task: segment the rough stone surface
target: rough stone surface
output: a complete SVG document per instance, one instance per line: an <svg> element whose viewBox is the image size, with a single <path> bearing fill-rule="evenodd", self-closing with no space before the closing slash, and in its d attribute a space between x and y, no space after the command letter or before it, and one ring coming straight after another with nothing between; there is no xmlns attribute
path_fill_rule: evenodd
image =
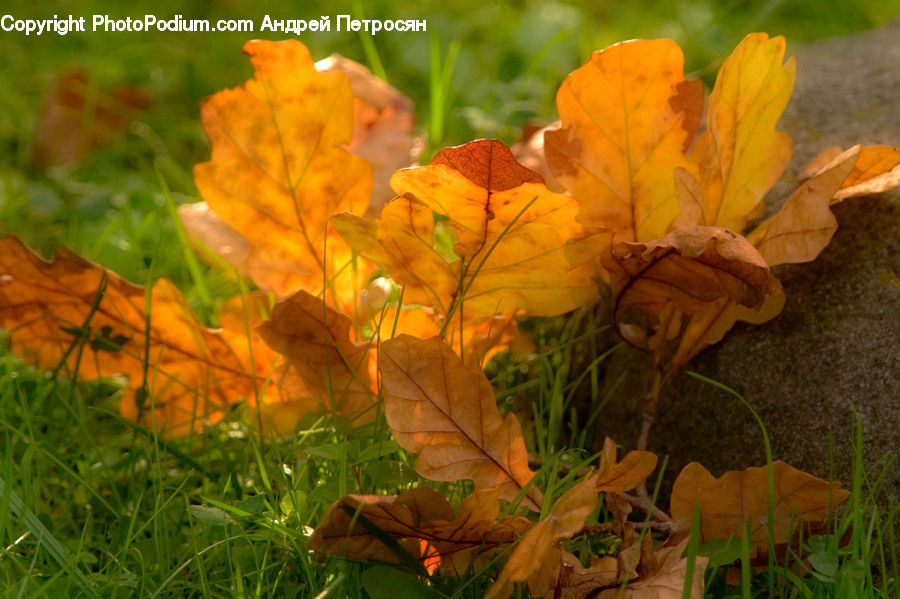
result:
<svg viewBox="0 0 900 599"><path fill-rule="evenodd" d="M780 267L776 271L788 298L782 315L762 326L737 325L718 346L706 349L688 368L737 389L756 410L768 429L775 456L816 475L828 477L832 462L835 476L849 486L852 422L855 411L864 428L866 460L872 475L886 452L900 457L900 193L896 190L876 197L850 199L835 208L839 228L832 242L814 263ZM878 30L814 44L797 50L798 70L795 92L779 126L795 140L794 158L784 181L772 191L773 204L779 204L795 185L791 182L817 152L832 144L846 148L856 143L900 146L900 20ZM717 475L726 470L764 464L764 447L759 427L747 409L734 396L681 374L672 380L663 398L650 449L670 456L670 472L676 472L690 460L700 460ZM630 399L606 414L603 428L634 439L627 413L634 422L646 384L632 377L624 396ZM887 471L884 494L900 499L900 467L894 466ZM626 351L617 360L636 362L628 370L641 370L641 355Z"/></svg>

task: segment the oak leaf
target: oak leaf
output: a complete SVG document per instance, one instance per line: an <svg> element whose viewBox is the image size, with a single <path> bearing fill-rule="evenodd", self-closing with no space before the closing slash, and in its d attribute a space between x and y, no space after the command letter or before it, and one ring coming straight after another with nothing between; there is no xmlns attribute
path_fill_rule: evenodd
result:
<svg viewBox="0 0 900 599"><path fill-rule="evenodd" d="M485 596L486 599L504 599L511 594L515 582L527 582L532 596L537 597L552 597L558 581L560 567L564 556L557 543L582 531L585 519L596 509L598 499L597 476L592 474L575 485L559 498L548 515L532 527L515 546L500 574Z"/></svg>
<svg viewBox="0 0 900 599"><path fill-rule="evenodd" d="M747 237L759 250L770 266L785 263L795 263L813 261L830 241L837 228L837 221L830 209L834 204L851 197L881 192L900 185L900 149L884 146L856 146L836 155L810 175L791 195L777 213L756 227ZM818 156L812 163L817 164Z"/></svg>
<svg viewBox="0 0 900 599"><path fill-rule="evenodd" d="M615 302L613 316L620 334L631 343L650 350L658 366L668 365L670 371L676 370L705 347L719 340L737 318L753 319L758 313L770 318L780 305L781 288L762 257L750 243L730 231L714 227L694 227L686 229L677 229L662 239L645 243L616 243L609 253L602 256L603 265L609 270ZM674 353L669 345L676 343Z"/></svg>
<svg viewBox="0 0 900 599"><path fill-rule="evenodd" d="M317 294L325 288L326 296L343 307L359 284L357 269L349 267L353 252L327 225L329 216L342 210L364 212L371 197L371 168L364 159L352 155L343 147L351 142L353 127L353 95L346 75L338 72L318 73L305 47L297 41L272 42L255 40L247 43L243 50L251 56L256 76L237 88L219 92L202 102L202 124L212 146L212 160L195 166L194 175L199 191L214 213L250 244L246 270L259 286L282 297L301 288Z"/></svg>
<svg viewBox="0 0 900 599"><path fill-rule="evenodd" d="M620 585L606 589L596 595L597 599L681 599L685 597L700 599L704 598L704 571L709 560L705 557L695 557L695 561L691 587L688 594L684 594L688 561L686 557L682 557L688 542L688 538L676 545L662 547L654 550L652 540L647 536L641 548L640 564L638 568L639 576L624 584L624 593Z"/></svg>
<svg viewBox="0 0 900 599"><path fill-rule="evenodd" d="M774 481L773 498L774 521L769 522L769 496L767 467L755 467L740 471L729 471L717 479L699 463L693 462L686 466L675 480L670 499L671 514L675 520L692 520L695 502L700 502L701 536L702 542L743 536L745 525L750 529L751 557L768 547L770 526L774 545L789 542L791 533L799 531L801 523L824 521L835 507L847 499L851 493L836 482L827 482L796 469L781 461L772 463Z"/></svg>
<svg viewBox="0 0 900 599"><path fill-rule="evenodd" d="M332 55L315 63L315 68L321 72L335 71L345 73L348 77L354 97L354 128L351 142L347 148L353 155L366 159L373 167L373 181L372 200L366 212L367 216L375 216L393 195L389 181L395 171L415 164L424 149L425 138L412 136L415 125L414 104L409 98L376 76L367 68L361 64L337 54Z"/></svg>
<svg viewBox="0 0 900 599"><path fill-rule="evenodd" d="M476 493L466 498L458 515L454 515L452 508L444 497L429 487L419 487L395 496L349 495L330 506L310 539L309 547L321 554L339 555L351 559L374 559L391 562L401 561L397 548L383 541L390 538L412 558L431 571L439 568L447 576L460 576L469 569L475 555L485 555L496 547L515 542L531 523L520 515L498 519L500 506L496 492ZM377 527L377 533L366 525Z"/></svg>
<svg viewBox="0 0 900 599"><path fill-rule="evenodd" d="M120 406L124 415L144 423L167 436L186 434L206 422L216 422L239 399L254 403L271 366L260 355L255 372L251 367L252 342L240 332L208 329L198 321L177 289L167 279L158 280L150 292L150 313L144 312L147 291L60 246L52 263L44 260L13 235L0 240L0 328L8 332L11 349L22 359L43 369L64 368L70 373L89 378L108 377L119 374L128 375L128 393Z"/></svg>
<svg viewBox="0 0 900 599"><path fill-rule="evenodd" d="M674 168L692 168L683 152L693 140L703 108L704 92L702 81L685 81L683 73L683 58L680 48L671 40L636 40L617 44L595 53L589 61L566 78L558 92L557 102L562 128L545 133L544 151L550 170L581 205L580 222L589 230L609 228L617 241L643 241L663 237L678 214L672 174Z"/></svg>
<svg viewBox="0 0 900 599"><path fill-rule="evenodd" d="M782 36L770 39L765 33L747 35L722 65L706 107L706 129L698 138L691 154L691 160L699 170L699 180L681 173L676 182L681 215L687 224L717 226L741 233L749 219L758 215L762 209L763 196L779 178L790 160L792 145L789 135L775 130L776 123L788 101L793 87L796 65L793 57L783 64L785 42Z"/></svg>
<svg viewBox="0 0 900 599"><path fill-rule="evenodd" d="M355 333L350 319L324 302L304 291L299 291L275 304L270 319L257 327L258 333L272 349L284 355L287 361L311 396L325 411L336 412L358 424L374 421L375 381L375 355L370 343L354 341Z"/></svg>
<svg viewBox="0 0 900 599"><path fill-rule="evenodd" d="M604 441L603 448L598 467L598 473L597 490L609 493L626 492L632 490L645 481L655 468L658 460L657 456L652 452L635 450L627 453L621 462L616 462L616 443L607 436Z"/></svg>
<svg viewBox="0 0 900 599"><path fill-rule="evenodd" d="M489 317L520 308L528 315L559 315L589 302L598 293L591 266L568 262L566 247L573 243L597 244L595 252L606 245L605 236L587 236L575 221L579 206L571 197L549 191L538 174L520 165L501 141L481 140L440 151L430 165L397 171L390 181L398 196L386 206L377 222L352 215L340 215L333 220L337 229L358 252L386 270L405 290L407 302L428 305L448 315L457 302L464 302L464 310L473 315ZM452 256L445 255L434 244L435 222L432 212L451 226L456 238Z"/></svg>
<svg viewBox="0 0 900 599"><path fill-rule="evenodd" d="M500 498L511 501L524 491L523 504L538 511L542 501L541 493L532 483L533 473L530 469L519 422L513 413L502 419L497 406L493 389L480 368L462 363L450 347L438 337L422 340L406 335L400 335L383 343L379 352L378 363L383 385L383 404L388 424L397 442L406 450L419 454L415 469L425 478L441 481L473 479L476 490L498 489Z"/></svg>

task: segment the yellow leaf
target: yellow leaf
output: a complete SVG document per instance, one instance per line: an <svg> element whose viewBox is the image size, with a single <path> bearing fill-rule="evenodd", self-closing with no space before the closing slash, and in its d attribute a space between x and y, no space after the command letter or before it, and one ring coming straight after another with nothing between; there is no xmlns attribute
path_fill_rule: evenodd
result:
<svg viewBox="0 0 900 599"><path fill-rule="evenodd" d="M396 441L405 449L419 454L415 470L430 480L449 481L472 479L477 490L498 488L501 499L512 501L527 487L523 502L532 509L539 510L542 500L541 492L530 483L533 475L528 466L527 454L519 423L514 413L502 418L496 404L495 393L480 368L463 364L450 347L439 338L421 340L403 334L383 343L379 353L379 367L382 377L385 416Z"/></svg>
<svg viewBox="0 0 900 599"><path fill-rule="evenodd" d="M334 221L336 228L359 253L380 265L410 294L409 303L422 303L448 315L456 301L463 301L464 311L473 316L488 317L519 309L530 315L559 315L592 301L597 292L593 268L584 264L574 266L566 259L567 247L574 242L595 242L598 248L605 245L605 236L586 236L575 220L579 207L571 197L548 191L539 175L520 165L501 141L482 140L440 151L430 165L398 171L391 180L398 197L386 206L378 222L341 214ZM435 249L433 212L446 219L455 234L454 256L447 256Z"/></svg>
<svg viewBox="0 0 900 599"><path fill-rule="evenodd" d="M673 168L693 169L683 154L696 132L703 106L704 93L701 81L685 81L681 49L671 40L636 40L617 44L594 54L589 62L574 72L564 81L556 97L563 128L546 132L544 148L548 165L555 176L578 201L581 207L579 220L586 229L610 228L617 241L646 241L664 236L678 212L672 176Z"/></svg>
<svg viewBox="0 0 900 599"><path fill-rule="evenodd" d="M760 213L763 197L782 174L790 158L792 143L789 136L775 130L776 123L788 101L794 82L795 62L792 58L782 65L785 48L784 38L778 37L770 39L766 34L756 33L746 36L722 66L706 107L706 130L698 139L690 158L699 168L699 181L696 189L689 193L679 193L683 213L692 217L689 224L717 226L741 233L749 219ZM697 221L698 211L688 205L697 198L700 204L703 221Z"/></svg>
<svg viewBox="0 0 900 599"><path fill-rule="evenodd" d="M675 481L670 500L671 513L674 519L691 521L696 501L700 502L701 536L703 542L734 537L743 538L745 524L750 527L749 541L753 546L751 556L755 556L757 551L768 548L770 523L773 532L773 544L781 544L790 541L790 533L799 531L801 523L823 521L835 507L849 497L850 492L841 488L840 483L825 481L798 470L781 461L773 462L774 489L774 521L769 523L769 497L766 467L749 468L743 471L729 471L717 479L699 463L693 462L684 468Z"/></svg>

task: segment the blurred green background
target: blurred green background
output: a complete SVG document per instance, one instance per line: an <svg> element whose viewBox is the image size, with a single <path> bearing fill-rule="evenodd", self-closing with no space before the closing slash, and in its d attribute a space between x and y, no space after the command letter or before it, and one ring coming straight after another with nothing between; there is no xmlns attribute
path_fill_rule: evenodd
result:
<svg viewBox="0 0 900 599"><path fill-rule="evenodd" d="M336 51L370 66L416 102L421 128L430 134L429 151L486 135L514 143L527 119L555 119L554 95L562 79L598 48L629 38L671 37L685 49L687 71L711 83L718 64L748 31L787 35L790 49L816 39L875 27L900 13L900 0L742 0L524 1L497 3L478 0L436 1L389 0L288 3L268 0L207 2L183 0L165 4L140 0L126 7L96 0L62 2L5 2L0 12L21 19L53 16L107 14L114 19L152 14L163 20L179 15L187 19L253 19L256 33L76 33L27 37L18 32L0 32L0 190L0 234L16 233L47 256L61 243L141 284L158 275L174 279L202 315L210 315L215 308L194 295L166 207L166 187L176 204L196 199L191 166L208 158L209 150L198 121L201 98L245 81L253 72L240 47L249 38L281 39L290 35L258 31L264 15L277 19L331 17L332 31L300 35L316 60ZM58 166L41 164L34 141L48 89L75 68L84 73L86 87L102 105L117 86L133 86L141 96L142 110L124 115L117 132L73 164ZM381 19L427 19L427 33L336 32L338 14ZM217 296L231 293L227 279L211 275Z"/></svg>

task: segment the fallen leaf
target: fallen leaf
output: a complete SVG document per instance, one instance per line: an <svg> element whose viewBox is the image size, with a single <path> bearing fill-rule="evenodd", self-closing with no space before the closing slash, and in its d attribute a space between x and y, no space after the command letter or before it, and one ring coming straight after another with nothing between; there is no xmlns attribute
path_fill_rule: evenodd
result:
<svg viewBox="0 0 900 599"><path fill-rule="evenodd" d="M537 597L553 597L563 557L558 541L569 538L581 531L585 520L596 508L598 495L596 475L590 475L568 490L557 500L549 514L530 529L515 546L499 576L485 595L485 599L505 599L511 594L515 582L527 582L532 596Z"/></svg>
<svg viewBox="0 0 900 599"><path fill-rule="evenodd" d="M401 561L396 548L384 543L384 539L389 538L420 564L433 570L440 568L446 576L461 576L467 571L476 555L485 556L496 547L516 541L531 523L521 515L498 519L500 506L496 492L476 493L465 499L459 515L455 515L446 499L430 487L419 487L394 496L348 495L330 506L310 539L309 548L324 554L338 555L354 560L373 559L395 563ZM377 535L360 520L360 515L379 530Z"/></svg>
<svg viewBox="0 0 900 599"><path fill-rule="evenodd" d="M830 241L837 228L837 221L830 209L831 199L839 189L856 162L859 151L858 147L849 150L836 157L819 172L809 178L798 187L774 216L760 224L747 238L749 242L753 243L770 266L786 263L808 262L814 260Z"/></svg>
<svg viewBox="0 0 900 599"><path fill-rule="evenodd" d="M717 479L699 463L693 462L685 466L675 481L670 499L671 515L676 520L692 520L695 502L700 501L701 525L702 542L743 536L745 525L750 527L751 558L759 551L765 551L769 544L769 529L771 525L774 545L789 542L791 532L797 532L803 523L824 521L835 507L847 499L851 494L836 482L830 483L798 470L781 461L772 464L774 481L773 498L774 521L769 523L769 497L766 467L755 467L740 471L729 471Z"/></svg>
<svg viewBox="0 0 900 599"><path fill-rule="evenodd" d="M581 205L579 220L587 230L611 229L616 241L644 241L663 237L679 212L671 173L674 168L693 168L683 153L693 140L703 108L704 92L702 81L685 81L683 73L683 58L680 48L671 40L636 40L617 44L593 54L590 61L567 77L557 94L557 104L563 127L545 134L544 150L550 170Z"/></svg>
<svg viewBox="0 0 900 599"><path fill-rule="evenodd" d="M781 294L780 285L770 272L765 261L750 243L730 231L714 227L693 227L688 229L677 229L662 239L645 243L619 243L601 258L609 273L615 302L613 316L620 334L631 343L651 351L658 366L668 365L669 371L675 371L703 348L720 339L738 317L752 318L760 313L772 318L780 307L774 298ZM668 345L674 340L678 342L673 356Z"/></svg>
<svg viewBox="0 0 900 599"><path fill-rule="evenodd" d="M390 182L399 196L386 206L378 222L350 215L340 215L333 220L337 229L358 252L383 268L404 288L410 303L422 303L448 315L456 303L463 300L464 310L474 316L492 317L518 308L530 315L558 315L590 302L597 293L593 267L571 264L566 258L568 245L575 242L596 242L598 250L607 244L605 236L586 236L575 220L579 207L571 197L549 191L538 174L520 165L501 141L481 140L439 152L430 165L397 171ZM446 256L435 247L433 212L444 218L456 235L452 256Z"/></svg>
<svg viewBox="0 0 900 599"><path fill-rule="evenodd" d="M836 203L848 198L879 193L900 186L900 149L888 146L863 146L851 172L843 182L840 189L832 199L832 203Z"/></svg>
<svg viewBox="0 0 900 599"><path fill-rule="evenodd" d="M337 54L332 55L315 63L315 68L321 72L339 71L347 74L354 97L354 129L351 144L346 148L353 154L367 160L373 166L373 183L372 200L366 212L367 216L376 216L387 201L394 197L389 181L395 171L415 164L424 149L425 138L412 136L415 125L414 104L409 98L377 77L365 66Z"/></svg>
<svg viewBox="0 0 900 599"><path fill-rule="evenodd" d="M415 469L425 478L441 481L474 480L476 490L498 489L500 498L512 501L525 489L523 503L532 509L539 510L542 500L541 492L534 486L519 422L513 413L502 419L496 404L494 391L480 368L462 363L450 347L439 338L422 340L406 335L400 335L383 343L379 352L378 364L382 376L384 409L388 424L398 443L406 450L419 454Z"/></svg>
<svg viewBox="0 0 900 599"><path fill-rule="evenodd" d="M202 124L212 146L212 160L195 166L194 175L199 191L216 215L250 244L246 270L258 285L282 297L301 288L317 295L325 288L327 298L344 309L368 274L352 266L352 251L327 225L330 216L342 210L364 212L371 198L371 169L364 159L352 155L343 147L350 143L353 130L353 96L347 76L339 72L323 73L317 72L306 48L297 41L272 42L256 40L246 43L244 50L253 62L256 76L239 87L217 93L202 102Z"/></svg>
<svg viewBox="0 0 900 599"><path fill-rule="evenodd" d="M354 341L353 321L318 298L304 291L299 291L275 304L271 318L257 327L259 334L272 349L285 356L288 363L303 382L303 386L324 411L336 412L358 424L370 422L375 418L374 403L376 397L374 352L370 343Z"/></svg>
<svg viewBox="0 0 900 599"><path fill-rule="evenodd" d="M152 100L146 90L140 87L123 85L117 86L108 93L102 91L92 84L86 72L80 69L73 69L59 75L52 84L43 106L36 130L32 160L35 166L42 167L71 164L79 161L91 150L108 143L124 134L126 125L137 115L138 111L149 106Z"/></svg>
<svg viewBox="0 0 900 599"><path fill-rule="evenodd" d="M603 448L598 467L598 473L597 490L609 493L626 492L632 490L645 481L655 468L658 460L654 453L646 451L631 451L627 453L621 462L616 462L616 443L607 436L604 441Z"/></svg>
<svg viewBox="0 0 900 599"><path fill-rule="evenodd" d="M202 424L219 420L240 399L254 403L268 373L264 357L260 356L256 373L250 369L252 344L241 332L209 330L198 321L177 289L167 279L158 280L150 293L151 312L145 312L146 289L133 284L60 246L52 263L44 260L13 235L0 240L0 328L7 331L11 348L22 359L43 369L64 368L67 373L92 379L127 374L129 391L120 407L125 416L144 423L166 436L182 435L198 429Z"/></svg>
<svg viewBox="0 0 900 599"><path fill-rule="evenodd" d="M666 546L653 550L652 543L645 543L642 549L639 571L640 576L624 585L624 593L618 586L604 590L596 595L597 599L682 599L687 596L693 599L702 599L704 595L704 572L709 558L696 556L691 586L689 594L684 594L688 561L683 555L688 542L687 538L682 542L673 546Z"/></svg>
<svg viewBox="0 0 900 599"><path fill-rule="evenodd" d="M698 138L690 158L699 170L699 180L682 176L678 179L678 199L686 224L716 226L740 233L749 219L758 215L762 208L762 197L780 177L790 159L793 144L789 136L775 129L776 123L786 105L793 87L796 66L793 58L782 64L785 48L784 37L770 38L764 33L754 33L747 36L723 63L706 106L706 129ZM686 183L694 189L685 189Z"/></svg>

